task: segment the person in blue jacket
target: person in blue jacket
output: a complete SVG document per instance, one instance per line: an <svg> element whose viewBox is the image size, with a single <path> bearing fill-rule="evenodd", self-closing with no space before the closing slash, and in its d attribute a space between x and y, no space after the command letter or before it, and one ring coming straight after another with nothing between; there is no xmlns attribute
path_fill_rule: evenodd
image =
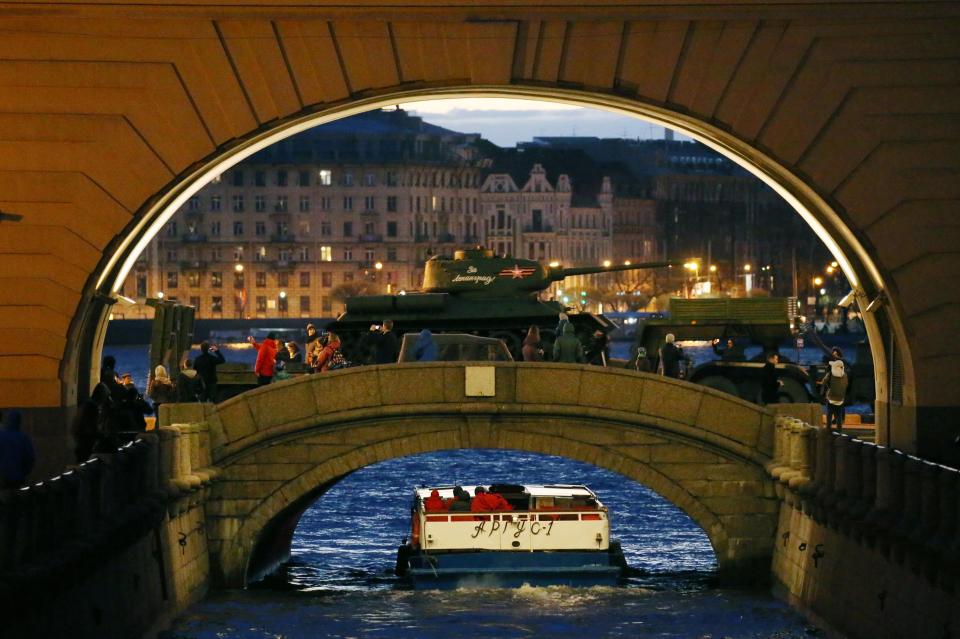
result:
<svg viewBox="0 0 960 639"><path fill-rule="evenodd" d="M437 361L439 358L439 352L438 347L429 329L423 329L420 334L414 352L416 361L427 362Z"/></svg>
<svg viewBox="0 0 960 639"><path fill-rule="evenodd" d="M20 426L22 417L19 411L9 411L3 420L3 427L0 431L0 488L7 489L16 489L22 487L35 462L35 451L30 437L20 430Z"/></svg>

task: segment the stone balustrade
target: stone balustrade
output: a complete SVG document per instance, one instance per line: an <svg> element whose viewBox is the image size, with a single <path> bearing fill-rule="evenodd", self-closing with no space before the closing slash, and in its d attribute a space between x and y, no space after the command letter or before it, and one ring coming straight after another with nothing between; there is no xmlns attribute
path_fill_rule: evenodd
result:
<svg viewBox="0 0 960 639"><path fill-rule="evenodd" d="M914 572L941 586L951 588L960 584L960 471L826 429L817 428L792 417L778 415L775 422L774 451L766 470L776 483L778 497L817 522L882 552L884 556L907 566Z"/></svg>
<svg viewBox="0 0 960 639"><path fill-rule="evenodd" d="M165 426L154 432L140 434L132 441L110 454L99 454L55 477L12 491L0 491L0 597L12 597L24 601L41 593L45 596L74 587L126 548L204 500L203 491L217 475L211 468L208 428L203 424Z"/></svg>

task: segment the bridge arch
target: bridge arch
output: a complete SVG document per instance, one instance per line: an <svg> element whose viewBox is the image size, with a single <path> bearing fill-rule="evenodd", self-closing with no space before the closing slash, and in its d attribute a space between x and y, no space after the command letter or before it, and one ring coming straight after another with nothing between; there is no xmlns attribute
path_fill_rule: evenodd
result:
<svg viewBox="0 0 960 639"><path fill-rule="evenodd" d="M277 563L289 549L289 537L302 511L335 481L361 468L396 457L457 448L500 448L563 456L613 470L648 487L682 509L704 530L713 545L721 573L740 580L768 572L779 505L764 468L772 448L773 417L761 408L707 388L645 374L560 364L495 364L496 396L470 397L465 394L465 365L454 363L361 367L292 380L247 393L210 409L205 419L209 423L213 462L219 473L207 499L207 526L213 571L223 585L238 586Z"/></svg>

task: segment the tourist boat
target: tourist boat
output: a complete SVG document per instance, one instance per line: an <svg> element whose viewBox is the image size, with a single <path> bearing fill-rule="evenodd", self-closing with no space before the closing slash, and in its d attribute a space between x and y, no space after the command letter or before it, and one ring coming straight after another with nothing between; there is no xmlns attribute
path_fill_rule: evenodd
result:
<svg viewBox="0 0 960 639"><path fill-rule="evenodd" d="M450 510L454 497L454 486L422 487L415 490L411 513L411 535L398 549L396 573L418 588L507 587L556 585L587 586L616 584L627 567L619 542L611 541L608 511L590 489L581 485L492 485L488 491L501 495L514 509L485 512L466 512ZM427 509L428 499L434 490L445 503L442 509ZM474 498L477 486L464 486L467 496Z"/></svg>

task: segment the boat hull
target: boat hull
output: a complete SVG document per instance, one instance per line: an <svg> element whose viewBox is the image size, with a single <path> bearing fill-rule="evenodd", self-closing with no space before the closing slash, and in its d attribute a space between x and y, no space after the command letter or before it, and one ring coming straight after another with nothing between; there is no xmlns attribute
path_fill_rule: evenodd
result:
<svg viewBox="0 0 960 639"><path fill-rule="evenodd" d="M419 589L490 588L496 587L547 586L557 585L583 587L616 585L622 576L626 565L622 552L618 544L611 544L610 550L601 551L537 551L533 552L469 551L428 553L402 547L398 559L398 572Z"/></svg>

